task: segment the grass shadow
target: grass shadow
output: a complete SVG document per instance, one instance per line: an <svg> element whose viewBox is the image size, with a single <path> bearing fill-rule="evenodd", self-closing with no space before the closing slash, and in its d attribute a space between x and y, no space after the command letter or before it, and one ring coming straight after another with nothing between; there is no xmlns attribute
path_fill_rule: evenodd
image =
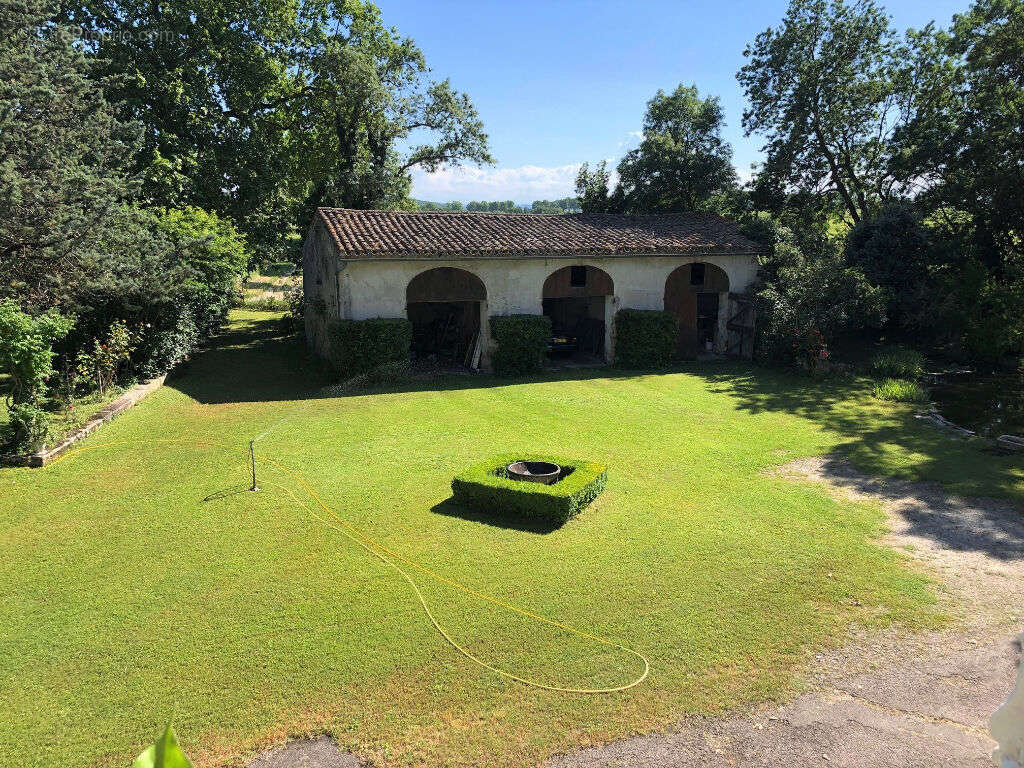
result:
<svg viewBox="0 0 1024 768"><path fill-rule="evenodd" d="M949 491L961 495L1006 497L1019 505L1024 503L1024 458L1019 455L994 455L986 450L988 444L982 439L963 439L916 416L921 406L883 404L872 397L870 381L863 379L831 378L816 380L771 368L734 364L718 370L697 372L709 385L710 391L732 398L741 410L754 414L778 411L807 418L840 435L845 440L832 451L848 458L861 470L869 474L938 481Z"/></svg>
<svg viewBox="0 0 1024 768"><path fill-rule="evenodd" d="M278 313L249 312L243 321L236 320L224 331L216 336L187 363L176 368L166 384L203 404L301 400L318 397L321 389L332 381L321 362L308 352L300 336L282 332Z"/></svg>
<svg viewBox="0 0 1024 768"><path fill-rule="evenodd" d="M542 371L532 376L508 379L485 373L444 373L410 376L376 387L347 391L337 389L338 380L325 363L308 350L302 337L281 331L278 313L249 311L243 320L237 319L188 362L178 367L168 381L169 386L204 404L331 399L380 394L467 390L496 387L522 386L542 382L575 381L595 379L630 379L670 372L693 372L699 364L683 363L665 371L640 371L619 369L611 366L596 368L563 368Z"/></svg>
<svg viewBox="0 0 1024 768"><path fill-rule="evenodd" d="M547 534L559 529L563 525L554 522L503 511L486 512L470 508L460 504L453 496L431 507L431 512L451 517L457 517L471 522L480 523L496 527L524 532L540 534Z"/></svg>
<svg viewBox="0 0 1024 768"><path fill-rule="evenodd" d="M250 491L251 487L250 483L243 483L216 491L208 495L201 500L203 504L219 500L244 493Z"/></svg>

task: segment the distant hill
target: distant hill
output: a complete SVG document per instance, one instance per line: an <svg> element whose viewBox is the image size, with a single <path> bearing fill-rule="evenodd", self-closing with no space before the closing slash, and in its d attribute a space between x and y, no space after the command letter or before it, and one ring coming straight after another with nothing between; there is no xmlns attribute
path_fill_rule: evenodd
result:
<svg viewBox="0 0 1024 768"><path fill-rule="evenodd" d="M568 197L556 200L537 200L528 205L520 205L511 200L505 201L472 201L466 204L456 201L442 203L413 199L419 211L458 211L504 213L564 214L581 212L578 198Z"/></svg>

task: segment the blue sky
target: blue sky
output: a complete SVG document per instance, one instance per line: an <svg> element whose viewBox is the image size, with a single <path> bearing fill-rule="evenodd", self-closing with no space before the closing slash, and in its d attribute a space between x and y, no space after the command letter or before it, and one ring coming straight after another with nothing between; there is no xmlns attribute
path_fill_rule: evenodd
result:
<svg viewBox="0 0 1024 768"><path fill-rule="evenodd" d="M727 118L726 136L734 148L734 163L744 178L759 155L758 137L745 138L740 123L745 100L734 75L744 62L742 50L759 32L780 22L787 3L783 0L589 2L562 0L477 1L437 0L378 0L385 22L417 40L436 78L450 78L455 88L467 92L479 110L490 138L496 165L482 168L445 169L433 175L414 174L413 197L430 200L512 199L519 202L570 195L576 169L581 162L617 158L637 143L646 101L660 88L668 90L683 82L720 97ZM919 27L934 19L946 26L954 13L965 11L970 0L893 0L885 4L897 28Z"/></svg>

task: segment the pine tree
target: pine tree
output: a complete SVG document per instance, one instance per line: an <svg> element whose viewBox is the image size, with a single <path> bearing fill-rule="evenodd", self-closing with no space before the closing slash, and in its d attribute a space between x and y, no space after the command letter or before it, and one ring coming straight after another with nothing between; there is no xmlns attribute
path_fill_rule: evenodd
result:
<svg viewBox="0 0 1024 768"><path fill-rule="evenodd" d="M90 248L131 187L123 172L133 154L138 134L135 126L117 121L104 97L102 86L88 77L89 62L74 46L73 30L49 22L46 8L40 0L0 0L0 295L14 297L22 306L40 308L59 303L60 288L82 272Z"/></svg>

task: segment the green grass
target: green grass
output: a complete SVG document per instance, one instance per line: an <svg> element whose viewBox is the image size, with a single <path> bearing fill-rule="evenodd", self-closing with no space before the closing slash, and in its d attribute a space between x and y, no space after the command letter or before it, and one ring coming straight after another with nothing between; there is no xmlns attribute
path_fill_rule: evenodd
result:
<svg viewBox="0 0 1024 768"><path fill-rule="evenodd" d="M880 400L911 403L922 403L928 401L928 392L915 381L892 378L888 378L876 383L873 388L873 395Z"/></svg>
<svg viewBox="0 0 1024 768"><path fill-rule="evenodd" d="M285 275L286 265L281 264L278 269L265 270L263 274L256 273L240 284L241 289L243 309L249 311L286 311L288 307L288 300L292 291L302 286L301 272L297 275L293 274Z"/></svg>
<svg viewBox="0 0 1024 768"><path fill-rule="evenodd" d="M869 372L877 378L891 378L912 380L919 378L924 373L925 357L919 352L903 347L891 347L875 354L871 359L868 365Z"/></svg>
<svg viewBox="0 0 1024 768"><path fill-rule="evenodd" d="M159 733L174 711L178 736L199 767L236 761L285 736L325 732L382 765L529 765L559 749L666 725L678 717L780 696L794 684L794 671L816 649L839 639L851 624L929 626L939 621L928 583L898 555L872 542L883 522L880 508L833 499L819 486L782 480L769 470L794 458L842 450L869 471L943 480L956 491L1024 498L1024 473L1014 459L989 456L915 421L910 407L872 400L868 381L822 383L739 364L696 364L672 374L644 375L608 370L565 371L518 384L477 375L409 385L406 390L338 397L319 396L323 381L294 342L276 337L276 316L235 312L232 329L166 386L84 443L90 450L43 470L0 470L0 766L124 765ZM290 477L261 464L260 493L245 492L247 441L261 434L256 453L292 466L338 514L392 548L451 579L633 648L652 659L650 680L626 693L604 696L559 695L508 683L454 653L428 624L408 586L394 572L292 503L284 488L302 493ZM468 649L514 673L577 687L614 686L637 675L636 659L421 579L437 619ZM506 450L578 455L609 466L607 489L579 517L553 532L540 533L463 511L449 501L451 478L462 468ZM140 442L154 437L210 442L208 446Z"/></svg>

